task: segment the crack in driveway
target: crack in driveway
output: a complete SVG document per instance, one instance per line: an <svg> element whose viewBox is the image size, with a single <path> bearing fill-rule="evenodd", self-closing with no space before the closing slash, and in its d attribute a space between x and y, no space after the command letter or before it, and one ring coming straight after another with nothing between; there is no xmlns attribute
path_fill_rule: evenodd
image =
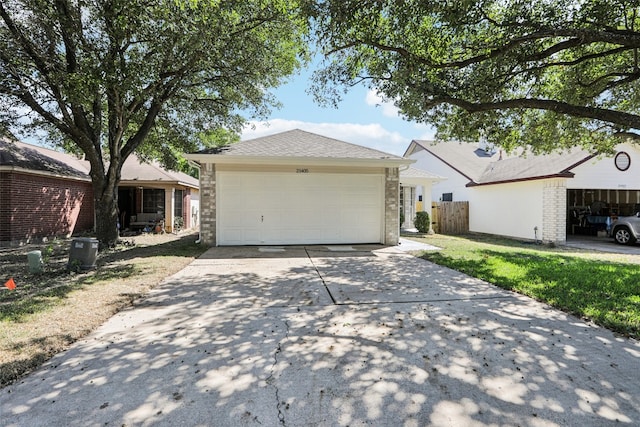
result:
<svg viewBox="0 0 640 427"><path fill-rule="evenodd" d="M275 390L276 406L277 411L278 415L279 424L286 427L285 416L282 410L282 403L285 403L280 401L280 391L275 379L274 374L275 369L278 363L278 356L282 351L282 342L289 338L290 328L289 322L285 320L284 323L286 327L286 331L283 339L279 341L274 353L273 358L274 359L269 376L267 377L265 381L268 385L273 386Z"/></svg>

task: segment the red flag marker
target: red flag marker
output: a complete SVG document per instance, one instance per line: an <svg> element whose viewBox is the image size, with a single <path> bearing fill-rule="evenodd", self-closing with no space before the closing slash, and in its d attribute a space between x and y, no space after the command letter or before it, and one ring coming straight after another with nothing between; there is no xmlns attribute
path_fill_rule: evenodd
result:
<svg viewBox="0 0 640 427"><path fill-rule="evenodd" d="M5 282L4 286L8 288L10 290L14 290L16 287L16 285L13 278L11 278L6 282Z"/></svg>

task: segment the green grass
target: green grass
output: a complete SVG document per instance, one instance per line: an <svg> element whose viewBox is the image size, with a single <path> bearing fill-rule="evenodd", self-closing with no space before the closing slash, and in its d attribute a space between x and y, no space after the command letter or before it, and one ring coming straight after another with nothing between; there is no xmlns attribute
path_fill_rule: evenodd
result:
<svg viewBox="0 0 640 427"><path fill-rule="evenodd" d="M457 270L492 283L502 288L518 292L580 317L587 318L600 325L627 336L640 339L640 260L609 254L599 254L520 243L514 241L478 236L453 237L449 236L427 236L417 240L441 247L441 251L424 253L421 257L432 262Z"/></svg>

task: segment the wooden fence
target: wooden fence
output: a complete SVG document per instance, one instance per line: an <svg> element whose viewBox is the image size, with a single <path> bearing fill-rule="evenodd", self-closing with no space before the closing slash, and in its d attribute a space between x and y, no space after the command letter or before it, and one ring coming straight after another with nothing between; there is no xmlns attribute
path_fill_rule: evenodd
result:
<svg viewBox="0 0 640 427"><path fill-rule="evenodd" d="M432 202L432 226L435 232L441 234L463 234L469 232L469 203L465 201L463 202Z"/></svg>

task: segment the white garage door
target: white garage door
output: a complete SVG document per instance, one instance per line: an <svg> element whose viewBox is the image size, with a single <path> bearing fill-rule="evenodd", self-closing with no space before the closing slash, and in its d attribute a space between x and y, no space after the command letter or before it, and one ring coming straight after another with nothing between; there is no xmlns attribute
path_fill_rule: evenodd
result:
<svg viewBox="0 0 640 427"><path fill-rule="evenodd" d="M217 204L217 239L219 245L369 243L381 243L383 216L383 178L379 175L339 174L219 172L216 181Z"/></svg>

